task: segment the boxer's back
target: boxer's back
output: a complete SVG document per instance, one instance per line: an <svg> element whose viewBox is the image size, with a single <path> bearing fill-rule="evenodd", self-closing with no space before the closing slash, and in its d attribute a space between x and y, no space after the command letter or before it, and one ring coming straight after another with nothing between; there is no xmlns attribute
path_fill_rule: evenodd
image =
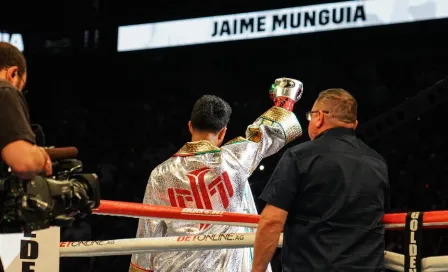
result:
<svg viewBox="0 0 448 272"><path fill-rule="evenodd" d="M244 169L240 167L233 160L229 160L225 149L218 152L209 152L192 156L174 156L154 169L149 180L143 203L157 205L231 212L257 214ZM155 271L220 271L224 272L231 271L250 271L251 259L251 247L241 249L226 249L152 253L148 260ZM236 233L246 233L255 231L249 228L220 225L212 225L186 221L154 220L147 221L140 220L138 237L196 236L200 237L201 241L210 240L239 239L235 236L226 236L217 234ZM140 257L147 258L148 254Z"/></svg>

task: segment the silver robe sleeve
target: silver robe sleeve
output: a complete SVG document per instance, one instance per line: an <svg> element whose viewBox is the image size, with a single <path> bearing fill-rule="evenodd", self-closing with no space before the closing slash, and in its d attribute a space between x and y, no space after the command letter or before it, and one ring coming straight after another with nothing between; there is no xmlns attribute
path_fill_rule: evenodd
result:
<svg viewBox="0 0 448 272"><path fill-rule="evenodd" d="M248 177L251 175L261 161L263 159L276 153L288 143L302 135L302 128L294 113L279 107L272 107L258 118L253 124L249 125L246 131L246 138L238 137L232 140L222 147L222 150L228 152L234 159L238 161Z"/></svg>

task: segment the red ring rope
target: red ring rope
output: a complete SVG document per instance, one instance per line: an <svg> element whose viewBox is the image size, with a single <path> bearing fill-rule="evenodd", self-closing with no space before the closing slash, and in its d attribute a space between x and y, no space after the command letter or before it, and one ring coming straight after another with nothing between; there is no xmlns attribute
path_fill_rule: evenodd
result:
<svg viewBox="0 0 448 272"><path fill-rule="evenodd" d="M172 219L194 221L204 221L232 223L247 223L256 225L259 220L259 215L245 214L217 211L184 208L152 205L137 203L102 200L101 201L99 208L94 211L95 214L110 215L117 215L133 217L144 217L157 218Z"/></svg>
<svg viewBox="0 0 448 272"><path fill-rule="evenodd" d="M423 228L448 228L448 211L430 211L424 213L423 218ZM386 214L383 218L383 222L386 226L389 225L395 225L402 224L403 227L390 227L387 229L398 230L402 230L406 221L406 213L392 213L390 214Z"/></svg>
<svg viewBox="0 0 448 272"><path fill-rule="evenodd" d="M152 205L137 203L101 200L100 207L93 212L96 214L135 217L157 218L166 219L196 221L215 223L222 223L226 225L232 225L256 227L260 217L259 215L244 214L228 212L184 208ZM448 211L432 211L430 212L425 212L423 219L423 226L426 228L448 228ZM384 215L383 221L387 229L400 230L404 229L406 218L406 213L393 213Z"/></svg>

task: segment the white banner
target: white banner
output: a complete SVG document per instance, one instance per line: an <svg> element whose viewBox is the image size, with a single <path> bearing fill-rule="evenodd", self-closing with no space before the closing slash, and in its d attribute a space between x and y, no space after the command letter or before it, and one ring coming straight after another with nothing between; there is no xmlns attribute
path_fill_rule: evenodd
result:
<svg viewBox="0 0 448 272"><path fill-rule="evenodd" d="M23 52L24 50L24 45L22 35L17 33L10 34L8 33L4 33L0 32L0 42L6 42L11 44L18 48L19 50Z"/></svg>
<svg viewBox="0 0 448 272"><path fill-rule="evenodd" d="M51 227L47 229L36 231L29 235L24 235L23 233L11 234L0 234L0 256L5 271L8 272L58 272L60 256L59 255L60 231L59 227Z"/></svg>
<svg viewBox="0 0 448 272"><path fill-rule="evenodd" d="M273 10L211 17L124 26L120 26L118 30L118 52L198 44L260 38L345 29L413 22L446 18L448 17L448 0L367 0L363 1L352 1Z"/></svg>

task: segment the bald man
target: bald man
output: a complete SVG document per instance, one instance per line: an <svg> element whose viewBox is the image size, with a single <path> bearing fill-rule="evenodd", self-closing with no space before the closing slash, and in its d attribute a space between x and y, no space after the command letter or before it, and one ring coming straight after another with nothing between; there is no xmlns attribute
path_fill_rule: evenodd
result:
<svg viewBox="0 0 448 272"><path fill-rule="evenodd" d="M280 234L284 232L282 259L283 271L328 271L384 271L384 227L382 223L388 190L388 177L387 166L384 158L356 137L355 130L358 124L357 117L357 102L351 94L342 89L329 89L320 93L311 110L306 116L309 123L308 131L311 141L293 147L286 151L277 166L261 197L267 204L262 213L257 231L254 251L253 272L264 271L277 247Z"/></svg>

